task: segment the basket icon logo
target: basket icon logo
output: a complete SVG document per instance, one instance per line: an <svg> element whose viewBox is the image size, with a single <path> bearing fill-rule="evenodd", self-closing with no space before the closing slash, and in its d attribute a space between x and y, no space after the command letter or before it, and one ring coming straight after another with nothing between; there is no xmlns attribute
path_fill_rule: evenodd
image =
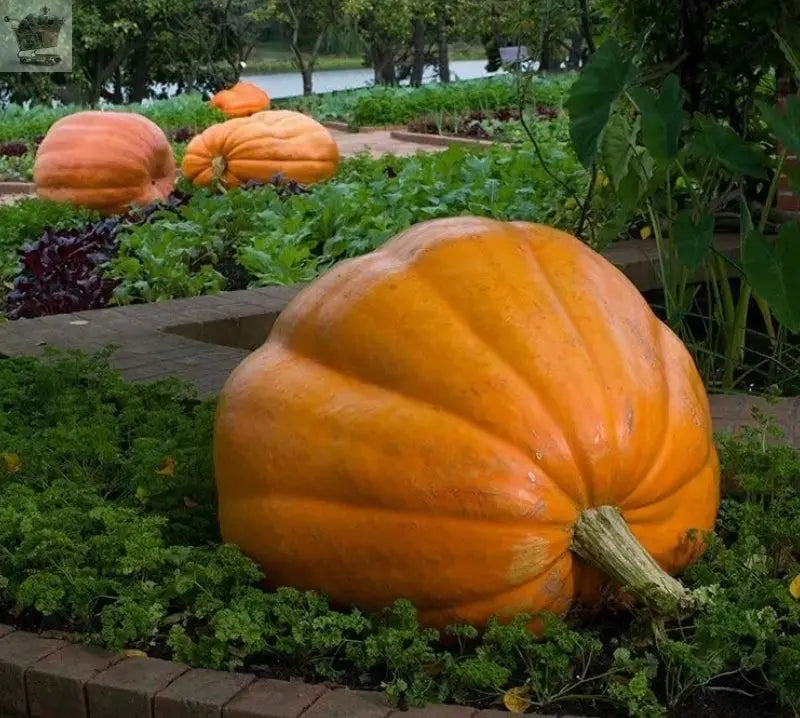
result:
<svg viewBox="0 0 800 718"><path fill-rule="evenodd" d="M17 64L17 71L41 71L62 72L71 70L71 53L67 44L71 42L71 32L65 26L66 21L71 19L71 8L56 0L54 1L60 7L55 10L45 4L39 7L26 2L23 10L14 11L13 7L4 13L0 13L0 19L5 25L5 33L8 38L5 61ZM0 71L13 69L0 66ZM16 48L16 58L12 57Z"/></svg>

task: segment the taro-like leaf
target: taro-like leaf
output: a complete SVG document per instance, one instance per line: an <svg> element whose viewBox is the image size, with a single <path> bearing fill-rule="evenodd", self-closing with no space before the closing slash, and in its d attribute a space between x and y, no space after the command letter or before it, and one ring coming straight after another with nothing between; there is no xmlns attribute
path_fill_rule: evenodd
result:
<svg viewBox="0 0 800 718"><path fill-rule="evenodd" d="M766 170L767 160L765 153L757 144L747 142L740 137L729 127L709 118L700 118L699 123L699 132L690 144L692 153L702 158L715 160L732 172L758 178L766 178L767 174Z"/></svg>
<svg viewBox="0 0 800 718"><path fill-rule="evenodd" d="M581 163L588 168L595 160L599 139L609 119L612 107L628 87L636 75L636 69L633 63L616 40L612 39L605 42L592 56L573 85L565 105L570 117L570 133L574 149Z"/></svg>
<svg viewBox="0 0 800 718"><path fill-rule="evenodd" d="M789 330L795 332L800 331L800 248L800 223L795 221L782 226L777 237L768 237L754 230L746 234L742 242L742 262L746 277L756 294L768 303L776 318Z"/></svg>
<svg viewBox="0 0 800 718"><path fill-rule="evenodd" d="M676 75L670 74L666 79L659 95L645 87L632 88L629 93L640 110L641 116L642 140L644 145L656 160L671 160L678 155L680 135L683 127L683 108L684 96Z"/></svg>
<svg viewBox="0 0 800 718"><path fill-rule="evenodd" d="M691 211L687 209L678 213L674 220L672 230L672 241L674 241L677 256L690 272L697 269L703 262L712 244L714 227L714 216L709 213L704 214L697 219L694 218Z"/></svg>

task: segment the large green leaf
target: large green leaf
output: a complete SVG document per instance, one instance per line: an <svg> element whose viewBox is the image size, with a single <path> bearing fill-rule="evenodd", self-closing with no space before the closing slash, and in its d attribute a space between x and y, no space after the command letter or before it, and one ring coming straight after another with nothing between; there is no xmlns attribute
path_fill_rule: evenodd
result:
<svg viewBox="0 0 800 718"><path fill-rule="evenodd" d="M777 39L779 46L796 77L800 79L800 30L796 27L785 27L780 35L775 29L773 33Z"/></svg>
<svg viewBox="0 0 800 718"><path fill-rule="evenodd" d="M714 225L714 216L709 213L704 214L696 220L689 209L680 211L675 217L672 230L672 237L678 258L685 265L688 270L692 271L701 266L712 244Z"/></svg>
<svg viewBox="0 0 800 718"><path fill-rule="evenodd" d="M609 119L612 107L634 79L636 70L630 57L626 56L620 45L613 39L604 43L592 56L573 85L565 105L570 117L570 134L573 146L580 161L587 168L591 166L597 154L598 141Z"/></svg>
<svg viewBox="0 0 800 718"><path fill-rule="evenodd" d="M767 174L766 169L767 160L765 152L757 145L747 142L737 135L730 127L720 124L710 118L701 118L699 131L691 144L691 150L696 156L715 160L732 172L759 178L766 178Z"/></svg>
<svg viewBox="0 0 800 718"><path fill-rule="evenodd" d="M788 330L795 332L800 331L800 223L792 222L782 226L777 237L767 237L755 230L747 234L742 243L742 260L747 280L756 294L767 302L775 316Z"/></svg>
<svg viewBox="0 0 800 718"><path fill-rule="evenodd" d="M677 76L671 74L666 78L663 88L658 95L650 89L643 87L632 88L629 93L641 112L642 139L645 146L656 160L670 160L678 155L680 135L683 127L683 106L684 98Z"/></svg>
<svg viewBox="0 0 800 718"><path fill-rule="evenodd" d="M654 160L645 149L641 148L640 152L635 153L631 158L626 175L621 180L617 189L617 196L623 206L630 213L640 207L640 201L647 189L654 170Z"/></svg>
<svg viewBox="0 0 800 718"><path fill-rule="evenodd" d="M790 96L787 100L787 109L785 114L774 107L762 102L758 103L764 119L781 143L795 153L800 154L800 97Z"/></svg>
<svg viewBox="0 0 800 718"><path fill-rule="evenodd" d="M615 189L619 189L620 184L627 174L630 162L634 152L636 138L638 133L638 118L633 124L622 113L613 113L600 139L599 154L601 166L612 182Z"/></svg>

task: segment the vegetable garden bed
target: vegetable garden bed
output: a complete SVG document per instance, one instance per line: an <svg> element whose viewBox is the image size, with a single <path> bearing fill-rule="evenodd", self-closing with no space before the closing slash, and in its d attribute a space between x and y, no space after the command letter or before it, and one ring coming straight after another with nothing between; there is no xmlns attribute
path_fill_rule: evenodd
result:
<svg viewBox="0 0 800 718"><path fill-rule="evenodd" d="M507 626L494 626L482 637L463 627L442 643L435 632L418 629L412 606L401 602L378 616L332 609L322 597L286 589L273 594L260 591L257 569L234 548L219 546L211 472L212 402L197 402L190 387L174 382L132 386L120 380L103 355L95 358L8 359L0 363L0 404L5 418L0 430L0 542L7 550L0 553L0 621L61 637L89 640L115 650L131 647L200 667L248 669L266 678L306 677L368 690L383 687L390 701L401 707L432 701L456 702L481 708L502 707L504 699L541 711L604 716L657 716L665 709L690 717L790 715L800 702L795 674L800 606L789 588L796 573L800 514L800 451L764 443L765 426L719 440L727 495L708 553L683 579L691 588L705 587L706 603L691 621L669 621L654 634L645 616L631 617L623 609L595 615L576 610L563 622L551 622L542 641L529 635L522 619Z"/></svg>

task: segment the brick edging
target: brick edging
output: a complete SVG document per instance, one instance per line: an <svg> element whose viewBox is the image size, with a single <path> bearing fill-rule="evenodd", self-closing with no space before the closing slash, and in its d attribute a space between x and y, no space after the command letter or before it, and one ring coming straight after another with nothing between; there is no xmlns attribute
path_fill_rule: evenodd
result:
<svg viewBox="0 0 800 718"><path fill-rule="evenodd" d="M513 146L509 143L502 143L493 141L446 135L439 135L427 133L420 133L403 130L395 130L390 132L391 138L399 141L436 146L481 146L490 147L498 145L509 148Z"/></svg>
<svg viewBox="0 0 800 718"><path fill-rule="evenodd" d="M496 718L504 713L461 706L433 705L406 713L392 709L381 693L299 682L262 679L250 674L190 668L183 664L136 655L132 652L113 653L101 649L48 638L0 625L0 715L16 718L242 718L327 718L338 716L352 718L417 718Z"/></svg>
<svg viewBox="0 0 800 718"><path fill-rule="evenodd" d="M389 131L403 128L403 125L388 125L366 126L354 126L342 121L324 121L320 123L327 128L333 130L355 134L362 133Z"/></svg>
<svg viewBox="0 0 800 718"><path fill-rule="evenodd" d="M35 193L35 184L31 182L3 181L0 184L0 195L33 194Z"/></svg>

